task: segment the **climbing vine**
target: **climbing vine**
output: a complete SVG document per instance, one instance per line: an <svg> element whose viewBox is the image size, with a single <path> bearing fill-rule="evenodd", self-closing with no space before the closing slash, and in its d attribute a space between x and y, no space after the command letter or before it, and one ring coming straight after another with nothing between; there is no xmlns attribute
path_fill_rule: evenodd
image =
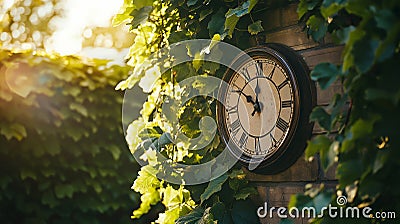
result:
<svg viewBox="0 0 400 224"><path fill-rule="evenodd" d="M199 122L203 116L211 116L215 118L215 100L208 97L196 97L191 99L179 108L162 108L163 103L168 100L181 101L180 95L186 92L179 86L179 82L186 78L198 75L205 77L210 76L221 77L225 69L215 63L201 61L200 52L191 52L189 48L186 54L195 60L178 65L161 74L159 64L155 63L145 66L149 69L143 69L143 64L150 55L165 47L178 42L191 39L202 39L222 40L233 43L242 48L250 46L248 40L263 31L262 22L259 18L261 13L251 14L256 10L262 10L266 3L257 0L241 1L202 1L190 0L188 1L125 1L120 13L114 19L114 24L128 23L132 31L136 36L128 56L128 64L135 68L132 75L118 84L117 89L124 89L133 87L137 83L149 96L142 109L140 118L131 123L127 133L127 140L133 154L140 148L146 149L146 158L150 165L144 166L140 172L132 187L137 192L141 193L141 206L133 212L132 218L137 219L148 213L153 209L159 209L160 213L158 217L154 217L155 223L259 223L255 207L249 197L257 193L256 189L245 179L245 175L239 166L234 167L227 173L207 183L193 186L174 185L157 179L150 174L166 172L150 166L156 164L157 159L152 151L156 150L175 162L183 162L187 164L198 164L209 161L218 155L225 148L220 142L220 138L217 134L209 145L202 149L194 151L186 144L174 144L169 141L167 136L175 137L178 130L183 132L189 138L197 137L200 133ZM178 119L173 118L177 115Z"/></svg>
<svg viewBox="0 0 400 224"><path fill-rule="evenodd" d="M397 67L400 57L400 2L393 0L385 1L337 0L301 0L298 9L299 16L306 25L308 34L316 41L321 40L324 36L329 35L339 44L344 45L343 64L339 66L327 63L317 65L311 73L311 77L320 84L321 88L325 89L338 79L343 83L344 93L335 95L330 105L326 107L316 107L311 114L311 118L327 131L326 135L319 136L310 141L306 150L306 158L312 157L318 152L324 172L337 163L336 173L339 183L336 189L327 190L322 186L315 188L309 188L305 195L299 195L292 198L291 206L315 206L320 208L326 206L330 203L336 205L336 196L347 196L348 206L363 208L369 206L376 212L400 212L399 194L398 190L400 185L396 170L400 168L399 155L399 137L398 128L400 124L400 118L396 115L400 112L399 101L400 91L397 84L400 79L397 73ZM374 223L390 222L394 220L375 217L367 222ZM313 223L327 223L331 222L329 218L315 219ZM343 219L342 223L350 223L349 219Z"/></svg>
<svg viewBox="0 0 400 224"><path fill-rule="evenodd" d="M389 208L399 211L399 203L392 199L398 198L399 182L394 171L399 168L398 136L396 132L400 122L398 117L400 92L397 87L396 64L399 60L399 2L394 0L382 2L358 0L301 0L298 5L299 18L309 36L319 42L328 34L338 44L344 45L343 64L339 66L327 63L317 65L310 75L324 90L337 80L344 84L344 94L336 94L329 107L316 107L311 115L311 120L316 121L328 134L319 136L310 141L306 150L307 159L318 154L325 172L336 163L339 182L334 194L328 194L331 190L308 187L306 194L293 197L290 205L299 207L307 205L322 207L336 200L336 195L347 195L350 206L372 206L377 212ZM118 84L117 89L128 89L137 84L150 95L143 105L140 118L132 122L126 137L133 154L139 148L144 148L150 152L147 156L149 164L157 160L151 152L156 149L175 162L196 164L213 159L222 149L218 134L209 146L194 153L186 145L173 145L165 136L174 135L174 129L179 128L187 137L196 137L199 133L198 121L204 116L215 116L215 100L204 97L193 98L186 104L168 112L179 116L177 121L163 117L162 105L166 99L178 100L179 81L195 75L222 77L224 70L220 65L196 60L176 66L161 75L159 64L146 65L148 69L140 70L141 66L151 54L180 41L201 38L225 41L244 49L259 42L257 35L263 32L263 14L268 7L284 5L291 1L207 1L189 0L151 1L125 0L121 12L114 19L115 26L126 22L136 36L128 56L128 64L134 68L132 75ZM256 191L246 180L242 171L237 167L207 184L185 187L167 183L151 177L150 173L160 173L151 166L144 166L133 184L133 189L141 194L142 205L133 212L132 218L139 218L153 209L160 211L159 216L152 219L157 223L212 223L217 221L225 223L258 223L254 208L248 198ZM187 55L195 60L200 55L188 50ZM328 222L325 218L313 222Z"/></svg>

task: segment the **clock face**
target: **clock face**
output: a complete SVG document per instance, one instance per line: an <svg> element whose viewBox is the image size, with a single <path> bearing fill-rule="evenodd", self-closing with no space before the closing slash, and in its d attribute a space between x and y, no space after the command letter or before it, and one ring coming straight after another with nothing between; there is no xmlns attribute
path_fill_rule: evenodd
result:
<svg viewBox="0 0 400 224"><path fill-rule="evenodd" d="M229 84L229 88L224 97L226 107L223 115L230 140L246 154L250 156L255 155L263 155L267 156L273 154L283 143L290 129L288 128L293 124L294 100L293 85L285 70L276 61L266 58L255 58L254 61L243 64L239 69L240 73L235 73L227 80Z"/></svg>
<svg viewBox="0 0 400 224"><path fill-rule="evenodd" d="M300 95L295 72L288 61L277 51L265 47L261 47L261 51L259 48L252 49L246 53L253 59L238 57L233 64L235 70L229 69L224 75L223 80L228 83L228 87L220 90L219 96L224 106L218 104L217 109L219 128L222 137L232 153L244 163L257 162L263 161L264 165L272 163L284 154L292 141L296 132L301 108L299 96Z"/></svg>

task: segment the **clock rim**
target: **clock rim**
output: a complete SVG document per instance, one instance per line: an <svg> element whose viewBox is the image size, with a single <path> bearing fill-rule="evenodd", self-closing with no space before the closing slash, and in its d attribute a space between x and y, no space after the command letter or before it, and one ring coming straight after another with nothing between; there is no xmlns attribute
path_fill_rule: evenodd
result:
<svg viewBox="0 0 400 224"><path fill-rule="evenodd" d="M284 154L291 144L297 130L300 116L300 92L298 86L298 81L294 70L287 59L282 53L275 49L268 47L268 45L262 45L246 49L243 54L237 56L224 74L222 78L225 82L228 82L236 72L230 68L239 68L252 61L245 56L247 54L254 60L265 58L271 59L279 63L285 72L292 86L293 100L293 111L290 125L289 125L287 134L280 146L275 149L275 152L269 155L249 155L237 146L228 144L230 138L225 116L223 116L225 108L219 101L217 104L216 113L219 133L228 149L240 162L247 165L251 162L261 162L256 159L263 159L259 166L261 168L273 163L277 160ZM224 96L226 91L218 91L218 97Z"/></svg>

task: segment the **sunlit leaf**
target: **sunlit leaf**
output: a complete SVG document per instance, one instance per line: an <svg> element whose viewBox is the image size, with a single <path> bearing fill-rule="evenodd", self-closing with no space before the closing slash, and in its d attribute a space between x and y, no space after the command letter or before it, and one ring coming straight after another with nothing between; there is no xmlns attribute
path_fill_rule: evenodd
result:
<svg viewBox="0 0 400 224"><path fill-rule="evenodd" d="M224 184L228 177L228 175L226 174L224 174L219 177L215 179L210 181L207 187L201 196L200 195L201 203L208 199L214 194L222 189L222 185Z"/></svg>
<svg viewBox="0 0 400 224"><path fill-rule="evenodd" d="M253 23L248 26L248 31L251 35L255 35L263 31L264 31L264 30L261 24L261 22L263 21L259 20Z"/></svg>

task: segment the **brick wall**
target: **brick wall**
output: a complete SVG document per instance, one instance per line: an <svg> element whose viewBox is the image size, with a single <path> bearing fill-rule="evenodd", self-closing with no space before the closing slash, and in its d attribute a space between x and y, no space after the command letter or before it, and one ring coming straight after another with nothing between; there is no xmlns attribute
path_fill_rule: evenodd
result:
<svg viewBox="0 0 400 224"><path fill-rule="evenodd" d="M318 64L322 62L329 62L337 64L341 64L341 54L344 47L334 45L329 37L325 38L321 43L317 43L308 37L303 29L304 24L299 24L296 10L298 4L292 4L283 7L273 8L266 11L262 19L264 28L266 28L266 43L281 43L291 47L304 57L304 59L311 70ZM282 206L286 207L292 194L303 192L305 185L310 183L315 184L323 183L327 186L334 187L336 183L335 172L335 167L333 167L325 174L319 164L318 157L311 161L306 161L302 155L295 164L288 169L278 174L272 175L260 175L248 172L248 179L256 183L261 197L257 199L258 203L262 206L267 201L268 207L277 206ZM317 105L328 105L334 94L343 92L341 84L337 82L327 89L322 91L317 84ZM279 219L275 213L273 219L268 217L261 219L261 223L279 223ZM313 135L324 134L324 132L318 125L314 125ZM307 223L307 219L296 219L294 223Z"/></svg>

